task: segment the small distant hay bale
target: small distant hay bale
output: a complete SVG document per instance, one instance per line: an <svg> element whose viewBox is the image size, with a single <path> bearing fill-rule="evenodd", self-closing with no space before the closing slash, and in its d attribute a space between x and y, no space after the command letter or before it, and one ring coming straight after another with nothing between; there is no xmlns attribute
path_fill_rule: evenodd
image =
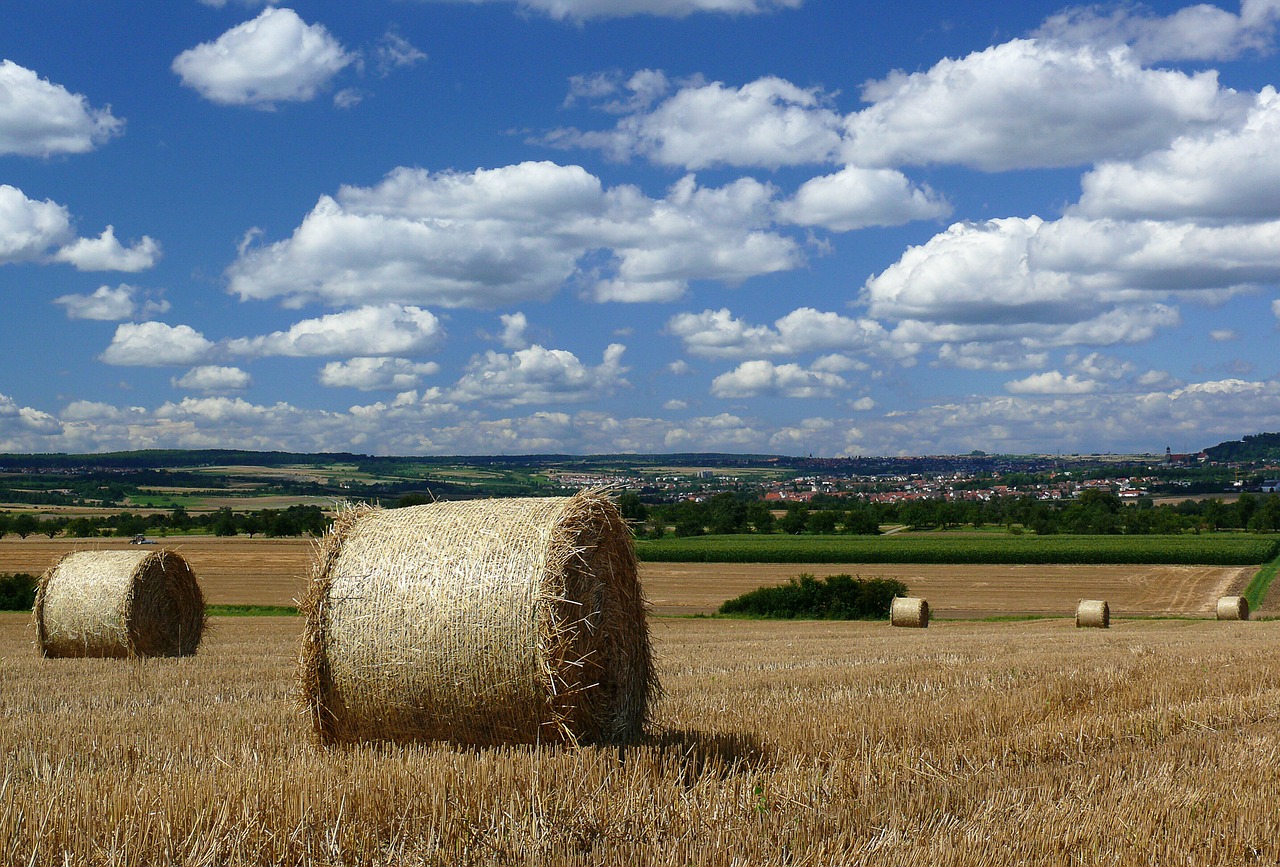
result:
<svg viewBox="0 0 1280 867"><path fill-rule="evenodd" d="M929 605L926 599L911 597L896 597L892 600L890 612L890 624L896 627L927 628L929 623Z"/></svg>
<svg viewBox="0 0 1280 867"><path fill-rule="evenodd" d="M195 575L183 557L170 550L135 551L90 550L71 553L61 558L40 577L33 610L39 647L44 657L126 657L185 656L196 652L206 623L204 598Z"/></svg>
<svg viewBox="0 0 1280 867"><path fill-rule="evenodd" d="M1246 598L1242 596L1225 596L1218 599L1216 612L1217 620L1248 621L1250 614L1250 607Z"/></svg>
<svg viewBox="0 0 1280 867"><path fill-rule="evenodd" d="M1104 600L1082 600L1077 607L1075 619L1076 628L1109 628L1110 622L1109 604Z"/></svg>
<svg viewBox="0 0 1280 867"><path fill-rule="evenodd" d="M584 492L572 497L443 502L393 509L358 506L341 513L319 547L303 612L306 616L299 672L300 689L320 742L445 740L469 744L626 742L641 735L658 687L630 530L614 505L600 493Z"/></svg>

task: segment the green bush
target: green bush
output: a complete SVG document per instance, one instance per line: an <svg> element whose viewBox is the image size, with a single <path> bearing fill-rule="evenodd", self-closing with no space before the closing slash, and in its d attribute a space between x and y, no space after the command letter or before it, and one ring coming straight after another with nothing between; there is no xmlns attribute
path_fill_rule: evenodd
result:
<svg viewBox="0 0 1280 867"><path fill-rule="evenodd" d="M0 574L0 611L16 611L29 610L33 608L37 584L37 578L27 573Z"/></svg>
<svg viewBox="0 0 1280 867"><path fill-rule="evenodd" d="M869 619L888 619L892 598L907 595L907 586L898 580L876 578L864 579L842 574L820 579L806 573L791 579L784 585L760 588L724 602L719 609L719 613L786 619L800 618L842 620Z"/></svg>

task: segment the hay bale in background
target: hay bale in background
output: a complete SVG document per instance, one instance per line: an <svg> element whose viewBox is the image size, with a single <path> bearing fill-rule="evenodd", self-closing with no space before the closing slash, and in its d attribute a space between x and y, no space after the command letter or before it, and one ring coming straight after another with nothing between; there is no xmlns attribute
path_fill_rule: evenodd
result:
<svg viewBox="0 0 1280 867"><path fill-rule="evenodd" d="M1250 613L1250 607L1248 601L1242 596L1227 596L1219 599L1217 605L1217 620L1234 620L1245 621L1249 619Z"/></svg>
<svg viewBox="0 0 1280 867"><path fill-rule="evenodd" d="M1075 617L1076 627L1109 628L1110 616L1108 603L1104 600L1082 600L1078 605Z"/></svg>
<svg viewBox="0 0 1280 867"><path fill-rule="evenodd" d="M301 692L321 741L445 739L470 744L623 742L641 735L657 686L631 534L615 506L603 495L584 492L572 497L445 502L395 509L356 507L341 514L319 548L303 610L306 619L299 673Z"/></svg>
<svg viewBox="0 0 1280 867"><path fill-rule="evenodd" d="M929 606L926 599L912 597L895 597L892 601L890 611L890 621L892 626L898 627L927 628L929 621Z"/></svg>
<svg viewBox="0 0 1280 867"><path fill-rule="evenodd" d="M184 559L174 551L162 550L145 551L81 551L65 555L40 577L33 611L39 648L45 657L105 657L180 656L195 653L205 626L205 602L196 577Z"/></svg>

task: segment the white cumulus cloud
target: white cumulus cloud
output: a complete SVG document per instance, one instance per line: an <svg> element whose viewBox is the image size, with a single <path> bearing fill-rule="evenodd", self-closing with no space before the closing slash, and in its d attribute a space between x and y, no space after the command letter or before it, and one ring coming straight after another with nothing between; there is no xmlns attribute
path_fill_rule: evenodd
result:
<svg viewBox="0 0 1280 867"><path fill-rule="evenodd" d="M172 378L171 383L174 387L209 392L233 391L247 389L252 383L250 375L245 371L237 367L212 365L194 367L182 376Z"/></svg>
<svg viewBox="0 0 1280 867"><path fill-rule="evenodd" d="M907 177L898 171L890 169L868 169L849 166L836 173L812 179L804 183L792 198L779 206L779 214L782 219L802 226L819 226L841 232L876 226L894 226L917 220L939 219L950 215L951 207L945 199L926 185L914 187Z"/></svg>
<svg viewBox="0 0 1280 867"><path fill-rule="evenodd" d="M774 326L752 325L736 317L727 309L678 314L668 321L666 330L682 339L686 352L697 356L728 358L768 355L790 355L812 351L877 349L888 335L878 322L868 319L856 319L804 306L775 321Z"/></svg>
<svg viewBox="0 0 1280 867"><path fill-rule="evenodd" d="M773 188L747 178L720 188L701 188L690 176L674 184L664 199L652 200L630 185L605 190L598 179L580 167L532 162L467 173L398 168L373 188L343 187L335 198L324 195L289 239L265 246L246 246L228 272L230 290L244 299L283 298L288 305L317 300L336 305L375 300L454 307L491 307L550 297L572 277L585 282L596 299L626 301L678 298L690 280L713 279L731 283L798 266L802 258L796 241L770 230ZM608 262L581 273L578 264L591 251L609 252Z"/></svg>
<svg viewBox="0 0 1280 867"><path fill-rule="evenodd" d="M168 311L170 305L166 300L148 298L135 287L123 283L114 288L104 285L87 295L67 294L54 299L54 303L64 307L68 318L107 321L115 321L150 316Z"/></svg>
<svg viewBox="0 0 1280 867"><path fill-rule="evenodd" d="M729 14L759 14L781 9L798 8L804 0L461 0L470 3L499 2L514 2L521 10L541 13L558 20L583 21L591 19L616 18L646 15L661 17L682 18L695 13L714 12ZM435 0L435 2L459 2L459 0Z"/></svg>
<svg viewBox="0 0 1280 867"><path fill-rule="evenodd" d="M1144 69L1124 46L1102 51L1086 46L1072 47L1052 42L1021 38L955 59L944 59L926 72L898 73L863 86L862 97L872 105L847 117L845 160L861 166L956 164L987 171L1084 165L1106 159L1132 158L1168 144L1178 135L1243 117L1248 99L1219 86L1215 71L1186 74L1176 70Z"/></svg>
<svg viewBox="0 0 1280 867"><path fill-rule="evenodd" d="M195 364L205 359L214 348L214 344L206 339L201 333L187 325L170 326L160 322L125 323L118 326L110 344L100 357L105 363L124 366L162 366Z"/></svg>
<svg viewBox="0 0 1280 867"><path fill-rule="evenodd" d="M324 386L354 388L365 391L376 390L391 390L402 391L415 388L422 377L437 374L441 368L434 362L421 363L402 358L386 357L357 357L344 361L329 362L320 371L319 380Z"/></svg>
<svg viewBox="0 0 1280 867"><path fill-rule="evenodd" d="M456 385L451 399L461 403L481 401L492 404L515 405L583 402L610 394L627 385L622 358L625 348L622 344L611 344L606 348L600 365L593 367L583 364L573 352L545 348L536 344L508 355L490 350L472 359L465 374Z"/></svg>
<svg viewBox="0 0 1280 867"><path fill-rule="evenodd" d="M335 356L386 356L409 353L420 353L434 349L443 337L443 329L436 315L417 307L388 304L352 309L298 322L288 329L261 336L235 339L226 342L226 350L232 354L254 357L275 356L310 357Z"/></svg>
<svg viewBox="0 0 1280 867"><path fill-rule="evenodd" d="M1099 387L1096 381L1081 378L1074 374L1064 375L1056 370L1031 375L1023 379L1007 382L1004 387L1012 394L1085 394L1095 392Z"/></svg>
<svg viewBox="0 0 1280 867"><path fill-rule="evenodd" d="M839 374L809 369L793 363L776 365L767 360L752 360L744 362L733 370L715 377L711 385L711 394L721 398L747 398L768 395L774 395L792 398L811 398L832 397L838 390L847 388L848 384Z"/></svg>
<svg viewBox="0 0 1280 867"><path fill-rule="evenodd" d="M213 41L182 52L173 60L172 69L186 85L208 100L225 105L245 105L266 108L283 101L310 101L339 72L355 60L321 24L308 25L291 8L267 7L260 15L229 30Z"/></svg>
<svg viewBox="0 0 1280 867"><path fill-rule="evenodd" d="M1167 16L1156 15L1150 9L1136 5L1109 7L1098 5L1072 7L1048 18L1037 35L1072 43L1098 45L1129 45L1137 56L1147 63L1174 60L1229 60L1250 51L1265 53L1273 50L1276 24L1280 17L1280 4L1274 0L1242 0L1239 15L1206 3L1186 6Z"/></svg>
<svg viewBox="0 0 1280 867"><path fill-rule="evenodd" d="M145 236L130 247L124 247L115 236L113 227L109 225L97 239L80 238L63 247L52 256L53 261L71 264L79 271L113 271L136 272L150 269L160 256L160 245L149 236Z"/></svg>
<svg viewBox="0 0 1280 867"><path fill-rule="evenodd" d="M98 109L92 108L85 97L39 77L35 72L6 59L0 62L0 154L47 157L57 154L88 152L123 131L124 121L113 116L109 107Z"/></svg>

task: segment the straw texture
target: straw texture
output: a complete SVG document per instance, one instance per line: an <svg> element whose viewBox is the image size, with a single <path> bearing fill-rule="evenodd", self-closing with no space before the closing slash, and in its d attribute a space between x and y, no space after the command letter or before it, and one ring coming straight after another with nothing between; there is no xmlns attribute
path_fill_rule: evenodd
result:
<svg viewBox="0 0 1280 867"><path fill-rule="evenodd" d="M603 495L584 492L573 497L446 502L389 510L358 506L342 513L320 545L303 611L306 616L299 675L302 696L321 742L439 739L471 744L623 742L641 735L657 687L641 589L629 531L614 505Z"/></svg>
<svg viewBox="0 0 1280 867"><path fill-rule="evenodd" d="M1245 621L1249 619L1250 613L1250 607L1248 601L1242 596L1227 596L1219 599L1217 605L1217 620Z"/></svg>
<svg viewBox="0 0 1280 867"><path fill-rule="evenodd" d="M182 656L196 652L205 626L205 602L196 577L184 559L174 551L100 551L79 551L65 555L41 576L33 610L39 648L45 657L109 657Z"/></svg>
<svg viewBox="0 0 1280 867"><path fill-rule="evenodd" d="M920 628L927 628L930 616L928 603L926 599L911 597L895 597L891 602L890 617L891 625L897 627Z"/></svg>
<svg viewBox="0 0 1280 867"><path fill-rule="evenodd" d="M1109 628L1110 622L1109 604L1104 600L1082 600L1078 605L1075 617L1075 623L1078 628L1088 627L1093 628Z"/></svg>

